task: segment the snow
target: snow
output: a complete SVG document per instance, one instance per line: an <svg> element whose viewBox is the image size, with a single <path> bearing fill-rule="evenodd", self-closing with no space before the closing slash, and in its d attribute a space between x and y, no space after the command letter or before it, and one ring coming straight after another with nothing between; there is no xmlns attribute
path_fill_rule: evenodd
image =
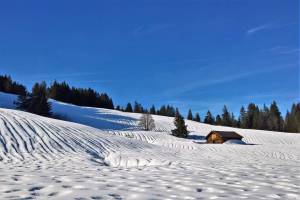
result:
<svg viewBox="0 0 300 200"><path fill-rule="evenodd" d="M14 101L18 100L17 99L16 95L12 94L11 94L0 92L0 109L1 107L6 108L15 108L16 104L15 106Z"/></svg>
<svg viewBox="0 0 300 200"><path fill-rule="evenodd" d="M24 112L5 108L14 108L13 102L17 97L0 92L0 130L0 199L300 199L300 134L230 128L230 127L213 126L190 121L186 121L191 134L188 140L172 137L169 132L173 129L173 118L160 116L153 116L156 124L156 130L149 132L142 131L138 124L139 114L121 112L113 110L75 106L51 100L54 113L71 122L47 118ZM212 130L234 131L243 136L243 141L249 145L231 145L236 142L229 141L230 145L222 144L205 144L204 137Z"/></svg>
<svg viewBox="0 0 300 200"><path fill-rule="evenodd" d="M223 143L225 144L237 144L242 145L246 144L244 141L236 139L230 139L232 140L227 140L227 141Z"/></svg>

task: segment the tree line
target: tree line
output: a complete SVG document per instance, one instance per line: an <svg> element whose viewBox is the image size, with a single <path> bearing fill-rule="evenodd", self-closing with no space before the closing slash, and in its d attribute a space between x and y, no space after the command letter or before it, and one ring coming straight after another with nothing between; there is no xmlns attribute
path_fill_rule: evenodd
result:
<svg viewBox="0 0 300 200"><path fill-rule="evenodd" d="M158 109L157 110L153 104L149 109L145 108L139 103L135 101L133 105L129 102L125 107L117 106L116 105L116 110L122 111L125 112L142 113L147 113L157 115L172 117L175 117L176 111L176 110L173 106L167 105L163 105Z"/></svg>
<svg viewBox="0 0 300 200"><path fill-rule="evenodd" d="M32 92L28 92L25 86L16 82L12 80L10 76L5 75L0 77L0 91L4 92L18 95L18 98L16 102L17 108L25 111L44 116L51 116L51 105L48 100L49 98L63 102L77 105L82 106L97 107L101 108L114 109L114 105L112 99L105 93L99 93L94 90L90 88L81 88L71 87L65 82L60 83L55 80L48 88L44 81L40 83L35 83L31 91Z"/></svg>
<svg viewBox="0 0 300 200"><path fill-rule="evenodd" d="M12 80L11 77L6 75L2 76L0 74L0 91L2 92L14 94L19 95L25 95L26 93L26 87Z"/></svg>
<svg viewBox="0 0 300 200"><path fill-rule="evenodd" d="M226 106L223 107L222 113L221 115L217 114L215 118L212 113L208 110L203 121L203 123L214 125L219 125L233 127L248 129L256 129L274 131L296 132L299 133L300 131L300 103L294 104L292 106L291 111L288 111L284 119L275 101L273 101L269 107L265 105L261 108L254 104L255 103L250 103L247 108L241 107L240 112L238 117L236 118L232 112L231 114Z"/></svg>
<svg viewBox="0 0 300 200"><path fill-rule="evenodd" d="M48 89L48 97L55 100L80 106L97 107L101 108L114 109L114 105L112 99L105 93L99 93L96 91L90 88L82 88L70 87L65 81L61 83L54 81L50 87Z"/></svg>
<svg viewBox="0 0 300 200"><path fill-rule="evenodd" d="M80 88L72 87L67 83L54 81L48 88L45 82L35 83L30 93L28 92L25 86L12 80L10 76L0 76L0 91L18 95L18 100L16 103L18 108L26 111L45 116L51 116L51 104L47 101L50 98L63 102L82 106L97 107L101 108L114 109L125 112L146 113L172 117L181 116L173 106L169 105L162 105L160 108L156 109L154 105L148 109L143 107L140 103L136 102L132 105L130 102L124 107L119 106L114 107L113 100L105 93L100 93L90 88ZM252 129L258 129L274 131L296 132L300 132L300 103L293 104L291 108L287 113L285 117L283 117L275 101L268 107L265 105L261 108L251 102L246 108L241 107L239 116L236 118L233 113L231 113L225 105L221 113L215 116L208 110L202 122L199 113L193 114L191 108L188 112L187 119L208 124L234 127Z"/></svg>

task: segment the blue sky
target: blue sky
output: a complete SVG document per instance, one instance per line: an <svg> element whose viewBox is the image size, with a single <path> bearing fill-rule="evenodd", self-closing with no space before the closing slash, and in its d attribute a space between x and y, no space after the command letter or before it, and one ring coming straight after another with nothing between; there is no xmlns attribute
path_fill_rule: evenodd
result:
<svg viewBox="0 0 300 200"><path fill-rule="evenodd" d="M75 87L91 87L99 91L107 92L113 97L115 104L125 105L129 101L137 100L146 106L168 104L179 107L184 114L189 107L203 115L209 109L215 114L220 113L224 104L228 105L231 111L237 113L241 106L253 102L261 105L276 100L283 112L294 102L299 102L299 0L186 0L178 1L174 0L86 1L16 1L0 1L0 74L8 74L18 81L30 88L34 82L44 80L50 83L55 79L61 81L65 80Z"/></svg>

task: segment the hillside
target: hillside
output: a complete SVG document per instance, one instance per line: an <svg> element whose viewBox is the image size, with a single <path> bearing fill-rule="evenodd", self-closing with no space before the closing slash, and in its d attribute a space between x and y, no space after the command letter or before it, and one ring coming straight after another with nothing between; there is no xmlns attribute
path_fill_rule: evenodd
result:
<svg viewBox="0 0 300 200"><path fill-rule="evenodd" d="M229 127L213 126L191 121L187 121L188 128L191 132L190 139L181 139L168 135L173 127L173 118L158 116L154 116L157 130L149 132L142 131L138 125L139 114L121 112L112 110L74 106L52 100L53 113L73 122L51 119L24 112L5 108L14 108L13 102L16 97L8 94L0 93L0 140L0 199L9 199L130 199L250 199L299 199L300 163L300 134L272 132L268 131L235 129ZM205 135L212 130L233 130L244 136L243 140L250 145L243 145L225 144L221 145L201 144Z"/></svg>

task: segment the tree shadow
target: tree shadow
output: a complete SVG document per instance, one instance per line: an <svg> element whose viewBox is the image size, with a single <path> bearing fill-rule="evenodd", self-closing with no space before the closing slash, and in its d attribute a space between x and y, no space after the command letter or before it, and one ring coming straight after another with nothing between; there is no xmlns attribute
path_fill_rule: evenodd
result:
<svg viewBox="0 0 300 200"><path fill-rule="evenodd" d="M63 116L64 120L78 123L104 130L119 130L123 131L137 129L138 127L138 119L118 114L118 113L115 114L111 111L107 111L89 107L81 107L68 104L59 104L55 102L53 104L53 113L58 116Z"/></svg>
<svg viewBox="0 0 300 200"><path fill-rule="evenodd" d="M188 137L188 139L199 140L206 140L206 137L205 136L195 135L188 135L187 139Z"/></svg>

